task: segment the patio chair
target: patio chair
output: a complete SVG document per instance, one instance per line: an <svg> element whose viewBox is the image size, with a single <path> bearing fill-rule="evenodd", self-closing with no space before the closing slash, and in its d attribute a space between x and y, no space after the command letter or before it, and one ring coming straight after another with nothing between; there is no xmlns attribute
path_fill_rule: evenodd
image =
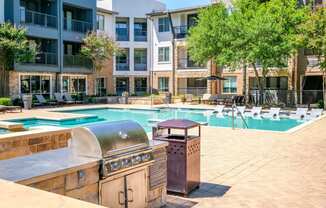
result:
<svg viewBox="0 0 326 208"><path fill-rule="evenodd" d="M63 99L63 97L61 93L54 93L55 98L58 103L61 104L74 104L74 102L66 101Z"/></svg>
<svg viewBox="0 0 326 208"><path fill-rule="evenodd" d="M47 101L44 97L43 95L35 95L36 99L37 99L38 103L33 104L36 105L43 106L50 105L56 105L57 103L58 102L51 101Z"/></svg>
<svg viewBox="0 0 326 208"><path fill-rule="evenodd" d="M262 107L253 107L250 112L246 112L245 115L247 117L249 117L257 119L261 119L261 115Z"/></svg>
<svg viewBox="0 0 326 208"><path fill-rule="evenodd" d="M212 96L211 94L204 94L202 97L202 101L205 105L205 103L209 104L211 100Z"/></svg>
<svg viewBox="0 0 326 208"><path fill-rule="evenodd" d="M306 119L308 110L308 108L297 108L297 109L294 114L290 114L290 117L291 119L302 120Z"/></svg>
<svg viewBox="0 0 326 208"><path fill-rule="evenodd" d="M270 109L267 113L263 113L261 116L264 118L276 120L279 120L280 118L280 110L282 109L278 108L270 108Z"/></svg>
<svg viewBox="0 0 326 208"><path fill-rule="evenodd" d="M244 116L245 111L246 107L244 106L236 106L234 110L234 115L237 116ZM232 116L232 110L228 112L228 116Z"/></svg>
<svg viewBox="0 0 326 208"><path fill-rule="evenodd" d="M307 114L306 120L311 120L321 117L323 113L323 109L311 109L311 111L310 111L308 116Z"/></svg>
<svg viewBox="0 0 326 208"><path fill-rule="evenodd" d="M79 104L83 103L83 101L80 101L73 99L69 93L64 93L64 95L63 95L66 100L66 102L70 102L74 103Z"/></svg>

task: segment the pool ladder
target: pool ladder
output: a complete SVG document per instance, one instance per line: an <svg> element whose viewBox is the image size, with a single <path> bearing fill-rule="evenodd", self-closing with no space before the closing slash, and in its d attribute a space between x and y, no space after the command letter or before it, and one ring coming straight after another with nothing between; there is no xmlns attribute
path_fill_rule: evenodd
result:
<svg viewBox="0 0 326 208"><path fill-rule="evenodd" d="M234 109L235 111L236 109L238 113L238 109L235 103L233 103L232 106L232 118L231 116L232 120L232 128L234 131L235 127L235 123L236 115L234 115L235 113ZM245 119L241 113L240 112L240 117L243 123L244 123L244 127L248 129L248 125Z"/></svg>

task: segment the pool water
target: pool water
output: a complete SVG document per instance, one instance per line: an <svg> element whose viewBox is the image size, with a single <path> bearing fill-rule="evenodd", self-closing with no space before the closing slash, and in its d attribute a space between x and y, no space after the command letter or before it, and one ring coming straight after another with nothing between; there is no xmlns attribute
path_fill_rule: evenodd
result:
<svg viewBox="0 0 326 208"><path fill-rule="evenodd" d="M231 117L226 116L223 118L217 118L214 113L210 118L204 115L205 110L185 109L179 109L167 108L154 110L120 109L106 109L90 109L86 110L64 111L67 112L76 114L93 115L94 117L79 119L73 119L61 121L56 121L36 119L19 120L15 120L15 122L20 122L24 124L26 128L36 126L44 125L68 127L82 126L91 123L97 123L106 121L129 120L133 120L141 124L147 132L151 132L152 124L147 120L159 119L163 120L172 119L188 119L199 122L208 122L208 126L228 127L232 127L232 121ZM247 124L249 129L277 131L286 131L299 125L303 122L291 119L283 119L277 120L261 119L261 120L250 118L245 118ZM245 126L242 120L239 118L235 120L235 128L244 128Z"/></svg>
<svg viewBox="0 0 326 208"><path fill-rule="evenodd" d="M6 134L10 132L10 131L6 129L0 128L0 136L2 134Z"/></svg>

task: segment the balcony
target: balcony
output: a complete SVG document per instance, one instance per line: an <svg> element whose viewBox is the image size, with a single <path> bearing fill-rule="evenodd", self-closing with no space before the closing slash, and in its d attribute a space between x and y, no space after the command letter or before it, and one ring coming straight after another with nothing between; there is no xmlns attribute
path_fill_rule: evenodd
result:
<svg viewBox="0 0 326 208"><path fill-rule="evenodd" d="M178 26L174 27L175 38L178 39L182 39L186 37L188 33L188 26Z"/></svg>
<svg viewBox="0 0 326 208"><path fill-rule="evenodd" d="M130 67L128 63L117 63L116 66L116 71L129 71L130 69Z"/></svg>
<svg viewBox="0 0 326 208"><path fill-rule="evenodd" d="M204 64L199 64L193 61L188 58L179 58L178 61L178 65L177 63L178 69L199 69L206 68L208 67Z"/></svg>
<svg viewBox="0 0 326 208"><path fill-rule="evenodd" d="M57 65L58 57L57 53L52 53L44 52L40 52L42 53L37 53L35 59L33 61L25 62L25 64L38 64L53 65Z"/></svg>
<svg viewBox="0 0 326 208"><path fill-rule="evenodd" d="M91 69L92 68L92 64L91 60L84 57L85 56L77 55L64 55L64 66L67 67L83 67Z"/></svg>
<svg viewBox="0 0 326 208"><path fill-rule="evenodd" d="M85 33L89 31L92 31L93 27L91 23L84 21L72 19L71 21L68 21L65 17L64 22L64 30L69 31L83 33Z"/></svg>
<svg viewBox="0 0 326 208"><path fill-rule="evenodd" d="M24 24L38 25L39 26L53 28L57 28L57 17L53 15L48 14L30 10L26 10L25 13L22 10L21 13L21 23Z"/></svg>
<svg viewBox="0 0 326 208"><path fill-rule="evenodd" d="M134 68L135 71L147 71L147 64L135 63Z"/></svg>

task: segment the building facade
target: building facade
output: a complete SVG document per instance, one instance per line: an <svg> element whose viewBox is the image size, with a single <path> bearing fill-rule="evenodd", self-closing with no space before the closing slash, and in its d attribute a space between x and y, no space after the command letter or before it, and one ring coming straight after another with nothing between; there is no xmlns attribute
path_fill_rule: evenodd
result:
<svg viewBox="0 0 326 208"><path fill-rule="evenodd" d="M120 95L125 91L132 95L143 95L149 93L150 81L150 76L152 56L151 41L151 23L147 18L146 14L153 11L161 10L165 10L165 5L158 1L154 0L151 1L143 0L132 1L128 0L108 0L104 1L98 1L98 20L101 20L102 24L108 27L99 29L102 30L116 41L122 53L117 54L112 60L113 64L112 77L107 76L107 81L108 93ZM114 11L112 15L104 13L105 10ZM103 23L103 18L105 22Z"/></svg>
<svg viewBox="0 0 326 208"><path fill-rule="evenodd" d="M94 81L91 61L81 57L80 52L82 41L86 33L94 29L96 21L96 0L4 0L4 20L12 23L17 26L21 26L26 28L28 38L37 44L37 53L35 60L25 63L15 64L14 70L10 72L10 96L18 96L22 94L42 94L46 96L50 96L55 92L62 92L92 94L95 92L94 87Z"/></svg>

